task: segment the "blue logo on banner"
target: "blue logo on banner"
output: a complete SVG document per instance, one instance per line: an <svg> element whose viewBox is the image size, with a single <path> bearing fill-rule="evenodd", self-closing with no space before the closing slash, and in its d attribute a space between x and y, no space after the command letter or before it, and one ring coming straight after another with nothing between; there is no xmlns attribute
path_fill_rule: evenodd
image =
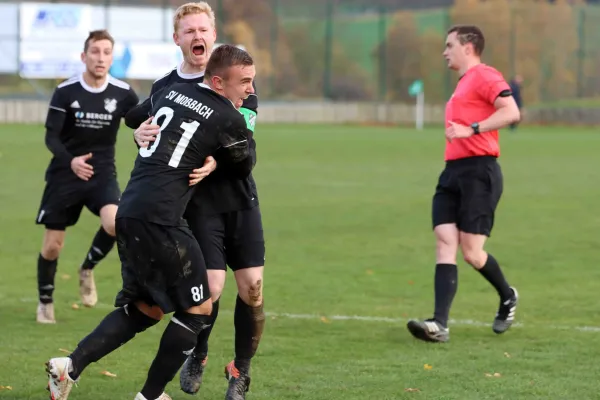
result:
<svg viewBox="0 0 600 400"><path fill-rule="evenodd" d="M123 53L120 58L114 58L112 66L109 71L111 75L117 78L123 79L127 77L127 72L131 64L132 56L131 51L129 45L126 44Z"/></svg>
<svg viewBox="0 0 600 400"><path fill-rule="evenodd" d="M33 25L34 28L46 28L50 26L57 28L74 28L78 26L80 15L80 9L75 7L50 7L48 8L42 8L37 13Z"/></svg>

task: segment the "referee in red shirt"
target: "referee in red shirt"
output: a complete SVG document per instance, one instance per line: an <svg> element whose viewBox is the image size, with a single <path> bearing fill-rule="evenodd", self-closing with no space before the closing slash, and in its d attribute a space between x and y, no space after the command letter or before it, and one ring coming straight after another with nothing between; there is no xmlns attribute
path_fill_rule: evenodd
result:
<svg viewBox="0 0 600 400"><path fill-rule="evenodd" d="M448 318L451 305L457 290L457 253L460 246L465 261L475 268L499 293L500 305L493 323L493 331L498 334L505 332L513 324L518 298L517 290L508 284L496 259L484 250L484 245L492 230L495 211L503 190L503 176L497 160L499 156L498 130L520 120L520 113L507 83L499 71L482 63L480 57L484 47L484 37L480 29L475 26L455 26L448 31L445 47L443 54L450 69L457 71L460 77L454 92L446 106L446 142L445 156L446 166L440 176L433 199L432 212L433 225L436 238L435 307L433 318L422 321L409 320L407 327L414 337L428 342L445 342L449 340Z"/></svg>

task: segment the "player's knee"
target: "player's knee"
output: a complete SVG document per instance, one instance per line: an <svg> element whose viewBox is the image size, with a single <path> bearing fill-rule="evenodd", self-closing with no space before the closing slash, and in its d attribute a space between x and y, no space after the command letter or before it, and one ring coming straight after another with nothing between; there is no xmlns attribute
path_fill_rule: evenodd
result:
<svg viewBox="0 0 600 400"><path fill-rule="evenodd" d="M107 205L100 210L101 225L105 232L112 236L116 236L115 223L115 219L117 210L117 206L113 205Z"/></svg>
<svg viewBox="0 0 600 400"><path fill-rule="evenodd" d="M140 308L134 304L129 304L125 306L124 305L123 310L134 323L136 327L136 333L142 332L158 323L162 317L158 319L148 315L140 310Z"/></svg>
<svg viewBox="0 0 600 400"><path fill-rule="evenodd" d="M195 306L191 307L185 311L185 313L197 315L210 315L212 312L212 300L210 299L206 301L205 300L202 304Z"/></svg>
<svg viewBox="0 0 600 400"><path fill-rule="evenodd" d="M48 260L54 260L58 258L62 249L64 245L64 235L49 235L47 234L44 239L41 252L43 257Z"/></svg>
<svg viewBox="0 0 600 400"><path fill-rule="evenodd" d="M148 317L154 320L159 321L163 318L164 314L162 310L157 306L151 306L143 302L139 301L134 303L133 307L129 308L135 308Z"/></svg>
<svg viewBox="0 0 600 400"><path fill-rule="evenodd" d="M173 316L171 320L174 323L178 324L191 331L197 336L204 328L208 327L207 322L207 317L208 315L177 311Z"/></svg>
<svg viewBox="0 0 600 400"><path fill-rule="evenodd" d="M102 224L102 227L105 232L111 236L115 237L116 236L115 221L113 220L114 221L109 221L105 223Z"/></svg>
<svg viewBox="0 0 600 400"><path fill-rule="evenodd" d="M224 289L226 277L225 271L219 270L208 270L207 272L211 298L213 302L219 299Z"/></svg>
<svg viewBox="0 0 600 400"><path fill-rule="evenodd" d="M257 307L261 305L263 301L263 288L262 279L254 279L247 283L246 296L246 301L249 306L253 307Z"/></svg>
<svg viewBox="0 0 600 400"><path fill-rule="evenodd" d="M485 253L483 250L470 248L468 249L463 249L463 257L466 262L475 268L479 269L482 268L485 262Z"/></svg>

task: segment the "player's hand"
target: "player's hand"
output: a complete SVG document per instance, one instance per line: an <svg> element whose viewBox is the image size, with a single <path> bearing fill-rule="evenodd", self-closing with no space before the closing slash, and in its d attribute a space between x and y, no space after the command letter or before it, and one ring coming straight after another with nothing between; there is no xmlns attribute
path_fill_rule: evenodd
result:
<svg viewBox="0 0 600 400"><path fill-rule="evenodd" d="M140 147L144 148L148 147L151 142L155 141L156 137L160 132L160 125L151 124L153 117L151 117L143 122L134 132L134 137L137 143Z"/></svg>
<svg viewBox="0 0 600 400"><path fill-rule="evenodd" d="M92 157L92 153L88 153L88 154L81 156L73 158L71 162L71 167L76 176L85 181L87 181L92 177L94 173L93 166L85 162Z"/></svg>
<svg viewBox="0 0 600 400"><path fill-rule="evenodd" d="M455 123L456 122L449 121L450 125L446 127L445 132L446 139L450 142L456 138L466 138L472 136L474 133L472 128L467 126Z"/></svg>
<svg viewBox="0 0 600 400"><path fill-rule="evenodd" d="M215 159L211 156L208 156L205 160L203 167L193 170L191 175L189 175L190 179L189 184L191 186L195 185L198 183L216 169L217 164Z"/></svg>

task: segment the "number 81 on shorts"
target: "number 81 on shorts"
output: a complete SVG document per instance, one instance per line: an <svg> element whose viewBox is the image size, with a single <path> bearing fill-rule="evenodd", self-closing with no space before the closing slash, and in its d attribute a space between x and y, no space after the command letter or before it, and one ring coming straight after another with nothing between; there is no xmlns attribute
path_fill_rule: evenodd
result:
<svg viewBox="0 0 600 400"><path fill-rule="evenodd" d="M202 283L201 285L192 287L191 290L192 297L193 301L197 303L201 302L204 298L204 289Z"/></svg>

